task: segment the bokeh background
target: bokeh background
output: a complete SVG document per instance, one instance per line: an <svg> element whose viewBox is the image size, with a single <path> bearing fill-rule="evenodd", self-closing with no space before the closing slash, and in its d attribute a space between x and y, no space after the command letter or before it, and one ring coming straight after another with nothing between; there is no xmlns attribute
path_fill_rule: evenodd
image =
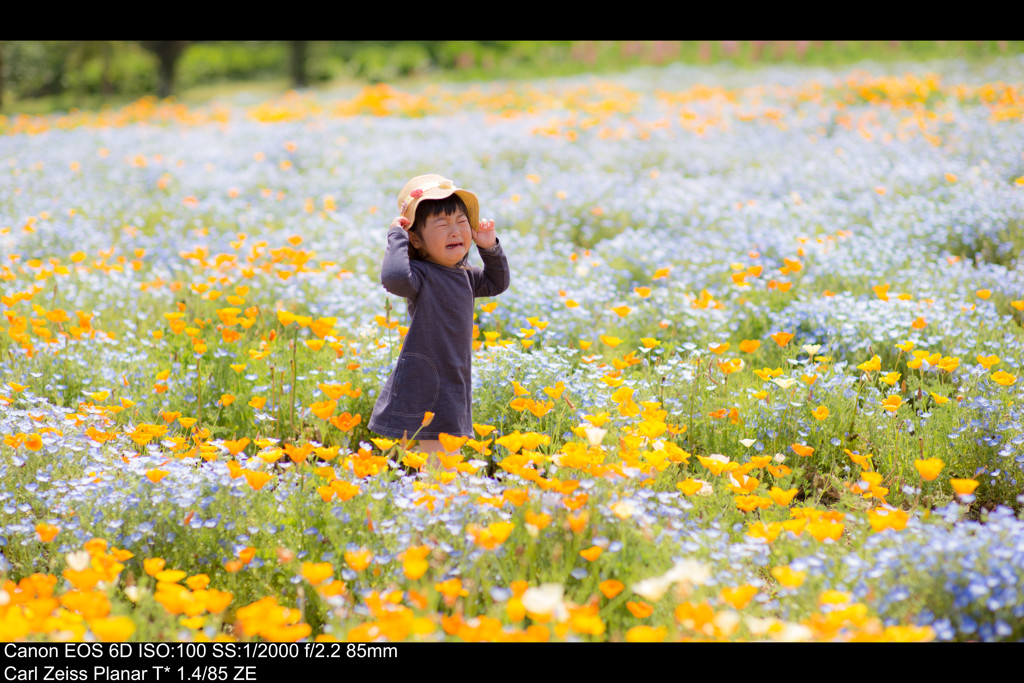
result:
<svg viewBox="0 0 1024 683"><path fill-rule="evenodd" d="M704 64L723 62L752 66L781 63L835 66L867 60L877 62L950 58L981 60L1002 55L1024 53L1024 41L0 41L0 114L40 114L123 104L144 96L173 97L187 104L240 95L273 96L294 88L330 89L384 82L412 84L430 79L463 80L531 78L589 73L607 73L644 66L677 62Z"/></svg>

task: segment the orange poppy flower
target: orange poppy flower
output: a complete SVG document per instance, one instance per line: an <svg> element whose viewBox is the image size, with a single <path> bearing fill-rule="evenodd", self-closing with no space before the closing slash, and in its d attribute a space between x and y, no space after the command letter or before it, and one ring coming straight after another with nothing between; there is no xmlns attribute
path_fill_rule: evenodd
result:
<svg viewBox="0 0 1024 683"><path fill-rule="evenodd" d="M740 341L739 348L742 352L748 353L752 353L758 350L761 344L760 340L745 340Z"/></svg>
<svg viewBox="0 0 1024 683"><path fill-rule="evenodd" d="M598 587L602 594L608 599L612 599L624 590L624 584L616 580L610 579L601 582Z"/></svg>
<svg viewBox="0 0 1024 683"><path fill-rule="evenodd" d="M802 457L808 457L816 450L812 447L801 444L795 443L791 445L791 449L798 455Z"/></svg>
<svg viewBox="0 0 1024 683"><path fill-rule="evenodd" d="M757 588L748 584L742 585L743 586L725 588L720 592L720 597L734 608L741 611L753 598L758 592Z"/></svg>
<svg viewBox="0 0 1024 683"><path fill-rule="evenodd" d="M971 495L980 483L976 480L972 479L963 479L951 478L949 481L955 492L959 496Z"/></svg>
<svg viewBox="0 0 1024 683"><path fill-rule="evenodd" d="M771 337L776 343L780 347L785 347L792 339L795 333L779 332L771 335Z"/></svg>
<svg viewBox="0 0 1024 683"><path fill-rule="evenodd" d="M930 458L926 459L918 459L914 461L915 468L917 469L922 479L928 481L932 481L937 477L944 465L943 461L938 458Z"/></svg>
<svg viewBox="0 0 1024 683"><path fill-rule="evenodd" d="M632 615L637 618L645 618L649 616L653 613L653 606L643 601L627 601L626 606Z"/></svg>

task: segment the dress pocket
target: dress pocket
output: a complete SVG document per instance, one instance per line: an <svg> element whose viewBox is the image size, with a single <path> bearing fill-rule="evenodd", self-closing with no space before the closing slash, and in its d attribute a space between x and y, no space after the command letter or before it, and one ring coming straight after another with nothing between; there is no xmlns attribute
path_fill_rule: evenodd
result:
<svg viewBox="0 0 1024 683"><path fill-rule="evenodd" d="M397 415L412 416L422 419L423 413L434 410L438 397L440 388L439 374L433 362L429 357L414 353L403 353L398 362L392 389L393 412Z"/></svg>

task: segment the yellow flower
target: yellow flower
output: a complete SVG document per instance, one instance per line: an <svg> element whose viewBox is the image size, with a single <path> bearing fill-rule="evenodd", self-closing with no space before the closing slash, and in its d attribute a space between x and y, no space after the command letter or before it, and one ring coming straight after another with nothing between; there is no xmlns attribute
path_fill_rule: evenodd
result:
<svg viewBox="0 0 1024 683"><path fill-rule="evenodd" d="M865 372L877 371L881 369L881 358L875 354L870 360L858 365L857 368Z"/></svg>
<svg viewBox="0 0 1024 683"><path fill-rule="evenodd" d="M343 557L345 562L353 571L360 572L366 569L370 562L373 556L370 550L362 548L357 551L348 551L344 552Z"/></svg>
<svg viewBox="0 0 1024 683"><path fill-rule="evenodd" d="M999 357L994 355L984 356L978 355L976 358L979 364L980 364L987 370L1000 361Z"/></svg>
<svg viewBox="0 0 1024 683"><path fill-rule="evenodd" d="M399 555L403 562L403 571L406 577L414 581L422 577L429 568L429 564L426 559L430 552L430 547L425 545L409 547L405 552Z"/></svg>
<svg viewBox="0 0 1024 683"><path fill-rule="evenodd" d="M991 375L991 379L997 383L1004 386L1011 386L1017 381L1017 377L1009 373L1002 371L998 371Z"/></svg>
<svg viewBox="0 0 1024 683"><path fill-rule="evenodd" d="M927 481L931 481L935 479L943 468L944 464L942 460L938 458L929 458L927 459L918 459L914 461L915 468L917 469L922 479Z"/></svg>
<svg viewBox="0 0 1024 683"><path fill-rule="evenodd" d="M626 634L626 642L662 642L667 635L667 628L663 626L654 628L650 626L643 625L630 628Z"/></svg>
<svg viewBox="0 0 1024 683"><path fill-rule="evenodd" d="M791 444L791 449L798 455L802 457L808 457L816 450L812 447L797 443L793 443L795 444Z"/></svg>
<svg viewBox="0 0 1024 683"><path fill-rule="evenodd" d="M775 503L781 507L788 506L798 492L796 488L784 490L774 485L769 492L769 495Z"/></svg>
<svg viewBox="0 0 1024 683"><path fill-rule="evenodd" d="M903 403L903 399L897 395L891 395L882 401L881 407L888 412L894 412L898 410Z"/></svg>
<svg viewBox="0 0 1024 683"><path fill-rule="evenodd" d="M828 418L830 413L827 407L822 404L812 411L812 415L818 420L820 421L824 420Z"/></svg>
<svg viewBox="0 0 1024 683"><path fill-rule="evenodd" d="M161 558L148 558L143 561L144 570L148 575L154 576L163 570L165 566L165 561Z"/></svg>
<svg viewBox="0 0 1024 683"><path fill-rule="evenodd" d="M837 541L841 536L845 526L841 523L825 519L819 519L817 520L808 522L806 526L807 531L820 542L826 540Z"/></svg>
<svg viewBox="0 0 1024 683"><path fill-rule="evenodd" d="M971 495L980 483L976 480L972 479L963 479L951 478L949 481L956 494L959 496Z"/></svg>
<svg viewBox="0 0 1024 683"><path fill-rule="evenodd" d="M867 514L870 524L875 532L880 532L890 528L899 531L904 529L909 518L908 512L902 510L880 507L873 510L868 510Z"/></svg>
<svg viewBox="0 0 1024 683"><path fill-rule="evenodd" d="M334 569L330 562L315 563L303 562L301 566L301 575L314 586L322 583L332 577Z"/></svg>
<svg viewBox="0 0 1024 683"><path fill-rule="evenodd" d="M492 550L503 544L508 537L515 528L515 524L511 522L495 522L484 528L474 524L470 524L467 529L476 544L488 550Z"/></svg>
<svg viewBox="0 0 1024 683"><path fill-rule="evenodd" d="M749 340L745 339L740 342L739 347L740 350L745 353L752 353L758 350L761 344L760 340Z"/></svg>
<svg viewBox="0 0 1024 683"><path fill-rule="evenodd" d="M753 598L758 592L757 588L748 584L741 585L743 586L725 588L720 592L720 597L734 608L738 610L743 609Z"/></svg>
<svg viewBox="0 0 1024 683"><path fill-rule="evenodd" d="M127 640L136 630L136 626L134 622L130 617L124 616L114 616L94 619L89 622L89 626L95 636L102 641L109 642L122 642Z"/></svg>
<svg viewBox="0 0 1024 683"><path fill-rule="evenodd" d="M807 572L794 570L788 565L772 567L771 572L772 576L785 588L797 588L803 583L807 576Z"/></svg>

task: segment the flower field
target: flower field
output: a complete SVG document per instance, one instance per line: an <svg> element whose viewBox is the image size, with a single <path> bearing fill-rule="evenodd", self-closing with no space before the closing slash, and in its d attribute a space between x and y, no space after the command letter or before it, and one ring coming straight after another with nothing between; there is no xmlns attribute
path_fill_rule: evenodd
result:
<svg viewBox="0 0 1024 683"><path fill-rule="evenodd" d="M1024 638L1024 439L1021 368L1024 357L1024 61L1003 57L983 68L952 62L854 69L663 67L612 78L443 86L408 92L381 85L333 96L293 93L272 101L193 107L145 99L123 109L0 120L0 640L672 641L679 640L1019 640ZM407 322L405 304L379 286L379 265L398 190L411 176L441 172L480 197L482 217L493 218L513 275L508 292L476 303L473 438L450 437L440 468L365 429L377 393L393 367Z"/></svg>

